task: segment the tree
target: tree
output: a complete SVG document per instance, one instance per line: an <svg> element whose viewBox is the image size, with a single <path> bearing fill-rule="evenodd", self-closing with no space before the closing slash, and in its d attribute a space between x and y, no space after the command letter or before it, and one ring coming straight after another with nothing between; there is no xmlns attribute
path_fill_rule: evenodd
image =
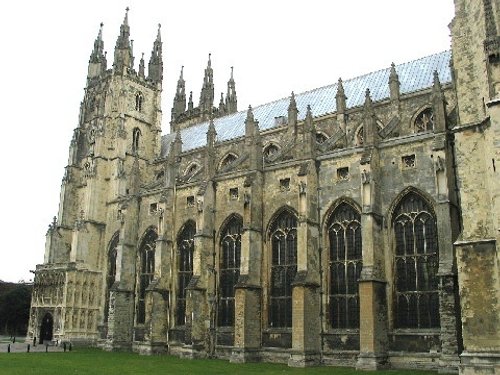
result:
<svg viewBox="0 0 500 375"><path fill-rule="evenodd" d="M25 335L26 333L29 319L32 285L28 284L13 284L13 286L0 295L0 332L4 334L13 335Z"/></svg>

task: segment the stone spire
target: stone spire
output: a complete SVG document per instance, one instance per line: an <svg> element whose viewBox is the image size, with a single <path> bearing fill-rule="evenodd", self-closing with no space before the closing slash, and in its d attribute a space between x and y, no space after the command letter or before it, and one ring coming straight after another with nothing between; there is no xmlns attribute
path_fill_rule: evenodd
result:
<svg viewBox="0 0 500 375"><path fill-rule="evenodd" d="M104 51L104 43L102 37L103 23L101 23L98 34L94 43L94 47L89 59L88 76L89 79L99 76L106 71L107 67L106 55Z"/></svg>
<svg viewBox="0 0 500 375"><path fill-rule="evenodd" d="M231 67L231 73L230 78L227 84L226 105L226 112L229 114L237 112L237 98L235 86L235 83L233 75L233 67Z"/></svg>
<svg viewBox="0 0 500 375"><path fill-rule="evenodd" d="M163 75L162 45L161 36L161 24L158 24L158 30L156 39L154 42L153 47L148 65L148 80L157 83L162 83Z"/></svg>
<svg viewBox="0 0 500 375"><path fill-rule="evenodd" d="M127 7L124 19L122 24L120 27L120 33L117 39L115 47L114 56L114 61L113 65L115 73L122 74L127 73L127 69L133 69L134 59L132 49L132 44L130 40L130 28L128 22L128 14L129 8Z"/></svg>
<svg viewBox="0 0 500 375"><path fill-rule="evenodd" d="M395 64L393 62L391 65L389 79L390 97L391 101L399 101L400 95L400 83L398 75L395 68Z"/></svg>
<svg viewBox="0 0 500 375"><path fill-rule="evenodd" d="M211 113L213 107L214 99L213 70L211 66L211 54L209 54L208 62L205 71L203 84L200 96L199 106L202 113Z"/></svg>
<svg viewBox="0 0 500 375"><path fill-rule="evenodd" d="M181 114L186 111L186 100L185 85L185 81L183 77L183 72L184 66L182 66L179 78L177 83L177 87L176 92L173 103L172 114L172 120L174 120Z"/></svg>

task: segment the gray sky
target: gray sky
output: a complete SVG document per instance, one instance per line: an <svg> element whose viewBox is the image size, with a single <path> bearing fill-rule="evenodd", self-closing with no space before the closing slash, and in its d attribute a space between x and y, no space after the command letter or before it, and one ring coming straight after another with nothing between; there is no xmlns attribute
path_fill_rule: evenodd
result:
<svg viewBox="0 0 500 375"><path fill-rule="evenodd" d="M0 61L2 129L0 155L2 162L2 214L0 218L0 281L30 280L36 264L43 262L45 234L52 217L57 214L61 179L67 162L69 144L73 130L77 125L80 102L83 98L88 61L100 22L104 22L103 36L110 68L115 43L126 7L130 7L129 20L137 65L143 51L147 63L158 26L161 22L164 61L163 110L163 134L169 133L170 110L180 68L183 64L187 92L192 91L197 106L208 53L212 53L217 104L221 90L225 92L231 65L234 69L239 110L288 96L292 90L297 93L334 83L340 78L347 79L390 66L391 62L398 64L448 49L450 45L448 25L453 15L453 0L353 0L345 1L323 0L257 0L247 1L211 0L185 0L181 1L147 0L26 1L18 0L3 7L0 17L3 57Z"/></svg>

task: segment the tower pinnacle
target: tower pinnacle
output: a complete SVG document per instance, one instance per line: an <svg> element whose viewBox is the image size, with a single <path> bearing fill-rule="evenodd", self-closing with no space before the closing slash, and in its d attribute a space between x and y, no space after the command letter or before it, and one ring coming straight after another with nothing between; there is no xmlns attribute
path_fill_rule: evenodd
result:
<svg viewBox="0 0 500 375"><path fill-rule="evenodd" d="M128 24L128 16L129 8L127 7L123 22L120 28L120 34L117 39L116 46L115 44L114 62L113 66L114 66L115 73L123 74L127 72L127 69L133 69L133 65L134 59L132 49L132 44L130 40L130 28Z"/></svg>
<svg viewBox="0 0 500 375"><path fill-rule="evenodd" d="M163 65L162 52L161 29L161 24L158 24L157 36L153 44L153 47L148 65L148 79L156 83L162 83L163 75Z"/></svg>

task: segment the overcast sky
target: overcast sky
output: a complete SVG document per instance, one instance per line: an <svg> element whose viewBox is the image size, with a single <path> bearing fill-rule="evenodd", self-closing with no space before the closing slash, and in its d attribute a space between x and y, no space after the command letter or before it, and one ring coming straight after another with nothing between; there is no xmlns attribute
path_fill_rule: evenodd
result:
<svg viewBox="0 0 500 375"><path fill-rule="evenodd" d="M61 180L67 162L69 142L78 121L79 105L83 97L89 58L100 23L104 23L103 37L110 67L112 63L113 50L126 7L130 6L129 19L137 67L142 51L148 61L159 23L161 23L164 62L163 109L163 135L169 132L170 109L180 68L183 64L187 92L192 91L197 106L208 53L212 53L217 104L221 90L225 92L231 65L234 69L239 110L244 110L250 103L254 106L285 97L293 90L297 93L334 83L341 77L345 80L360 75L442 51L451 48L448 25L453 15L453 0L352 0L346 1L322 0L254 0L250 1L222 0L184 0L180 1L150 0L17 1L5 3L0 16L0 31L3 55L0 60L1 84L1 139L0 155L2 162L1 196L3 200L0 222L0 281L32 280L35 265L43 262L45 235L48 225L57 213Z"/></svg>

